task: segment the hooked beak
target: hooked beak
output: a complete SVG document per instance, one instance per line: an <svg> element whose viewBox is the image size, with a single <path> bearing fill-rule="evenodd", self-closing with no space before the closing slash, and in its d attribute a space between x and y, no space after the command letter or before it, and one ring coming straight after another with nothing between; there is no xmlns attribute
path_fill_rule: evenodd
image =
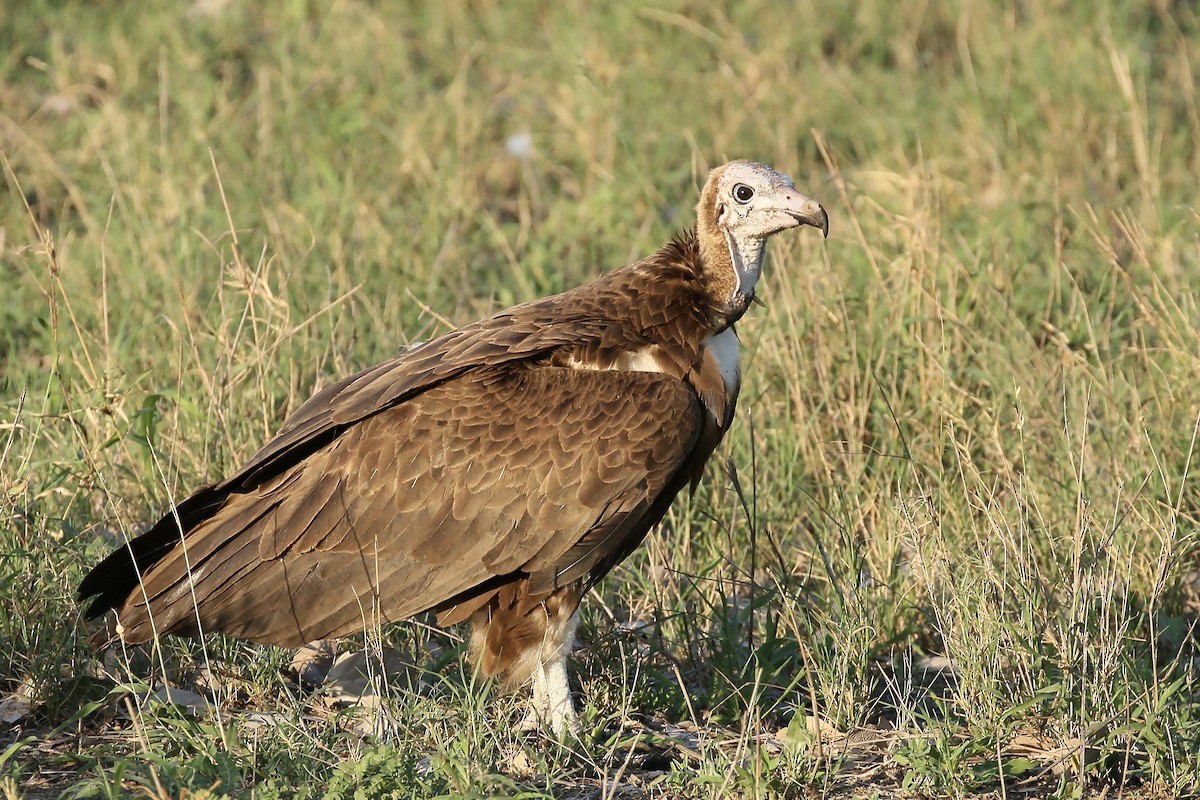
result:
<svg viewBox="0 0 1200 800"><path fill-rule="evenodd" d="M821 205L816 201L801 194L793 188L783 187L778 191L778 203L775 209L789 216L796 221L796 225L810 225L821 230L824 237L828 237L829 226L828 215Z"/></svg>

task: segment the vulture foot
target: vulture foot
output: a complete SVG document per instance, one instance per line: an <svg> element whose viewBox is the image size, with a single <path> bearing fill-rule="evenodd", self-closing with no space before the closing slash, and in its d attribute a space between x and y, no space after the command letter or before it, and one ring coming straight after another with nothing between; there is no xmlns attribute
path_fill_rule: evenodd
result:
<svg viewBox="0 0 1200 800"><path fill-rule="evenodd" d="M561 739L579 734L581 727L574 705L569 686L565 652L558 657L539 664L533 669L531 705L524 719L518 724L517 729L523 732L543 730Z"/></svg>

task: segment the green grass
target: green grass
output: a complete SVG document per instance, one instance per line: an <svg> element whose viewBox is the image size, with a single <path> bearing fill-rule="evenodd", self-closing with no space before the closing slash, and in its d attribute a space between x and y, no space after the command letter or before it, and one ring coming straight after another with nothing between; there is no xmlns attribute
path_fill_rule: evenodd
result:
<svg viewBox="0 0 1200 800"><path fill-rule="evenodd" d="M77 797L724 797L1093 795L1188 796L1200 792L1196 436L1200 412L1200 15L1184 2L740 2L721 9L702 3L273 3L121 4L33 0L0 8L0 148L5 170L0 249L0 698L23 693L34 709L0 731L0 793L9 798L69 790ZM385 690L376 725L309 701L282 678L289 654L225 639L163 642L161 652L95 653L72 595L84 570L168 503L246 459L315 388L456 323L581 282L646 253L686 225L706 169L730 158L758 158L786 172L830 211L832 238L785 234L772 243L761 308L739 326L748 358L738 418L703 487L587 602L575 668L584 704L584 743L566 748L513 736L519 700L473 682L455 637L413 625L376 633L416 662L422 681ZM222 676L212 696L222 713L196 718L136 703L138 683L192 685L195 658ZM505 153L506 138L529 133L535 154L525 161Z"/></svg>

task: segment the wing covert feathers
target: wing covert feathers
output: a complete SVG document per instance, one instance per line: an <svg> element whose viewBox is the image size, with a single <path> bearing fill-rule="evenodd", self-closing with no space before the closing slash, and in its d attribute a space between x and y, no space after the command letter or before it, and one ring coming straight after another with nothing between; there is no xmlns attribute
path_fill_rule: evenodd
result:
<svg viewBox="0 0 1200 800"><path fill-rule="evenodd" d="M136 590L119 613L126 641L137 643L157 633L220 630L251 640L291 645L349 634L373 623L397 621L429 609L443 610L443 621L466 616L498 592L497 579L524 580L535 595L589 576L631 534L641 539L688 477L684 474L705 424L698 396L683 382L655 373L602 372L536 367L473 374L471 379L449 380L403 403L366 418L271 481L244 493L231 493L221 508L195 527L144 576L144 595Z"/></svg>

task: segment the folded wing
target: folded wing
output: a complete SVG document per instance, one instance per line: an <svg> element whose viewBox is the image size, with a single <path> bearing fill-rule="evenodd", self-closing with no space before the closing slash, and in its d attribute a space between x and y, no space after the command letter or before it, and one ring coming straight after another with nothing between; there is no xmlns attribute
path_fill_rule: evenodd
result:
<svg viewBox="0 0 1200 800"><path fill-rule="evenodd" d="M400 620L429 609L453 618L456 607L479 607L491 594L517 581L540 592L605 570L640 541L684 484L705 419L695 392L686 383L657 373L584 371L551 366L477 368L349 424L338 436L254 487L196 503L204 518L147 570L141 585L118 610L125 640L137 643L158 634L218 630L256 641L291 644L349 634L371 624Z"/></svg>

